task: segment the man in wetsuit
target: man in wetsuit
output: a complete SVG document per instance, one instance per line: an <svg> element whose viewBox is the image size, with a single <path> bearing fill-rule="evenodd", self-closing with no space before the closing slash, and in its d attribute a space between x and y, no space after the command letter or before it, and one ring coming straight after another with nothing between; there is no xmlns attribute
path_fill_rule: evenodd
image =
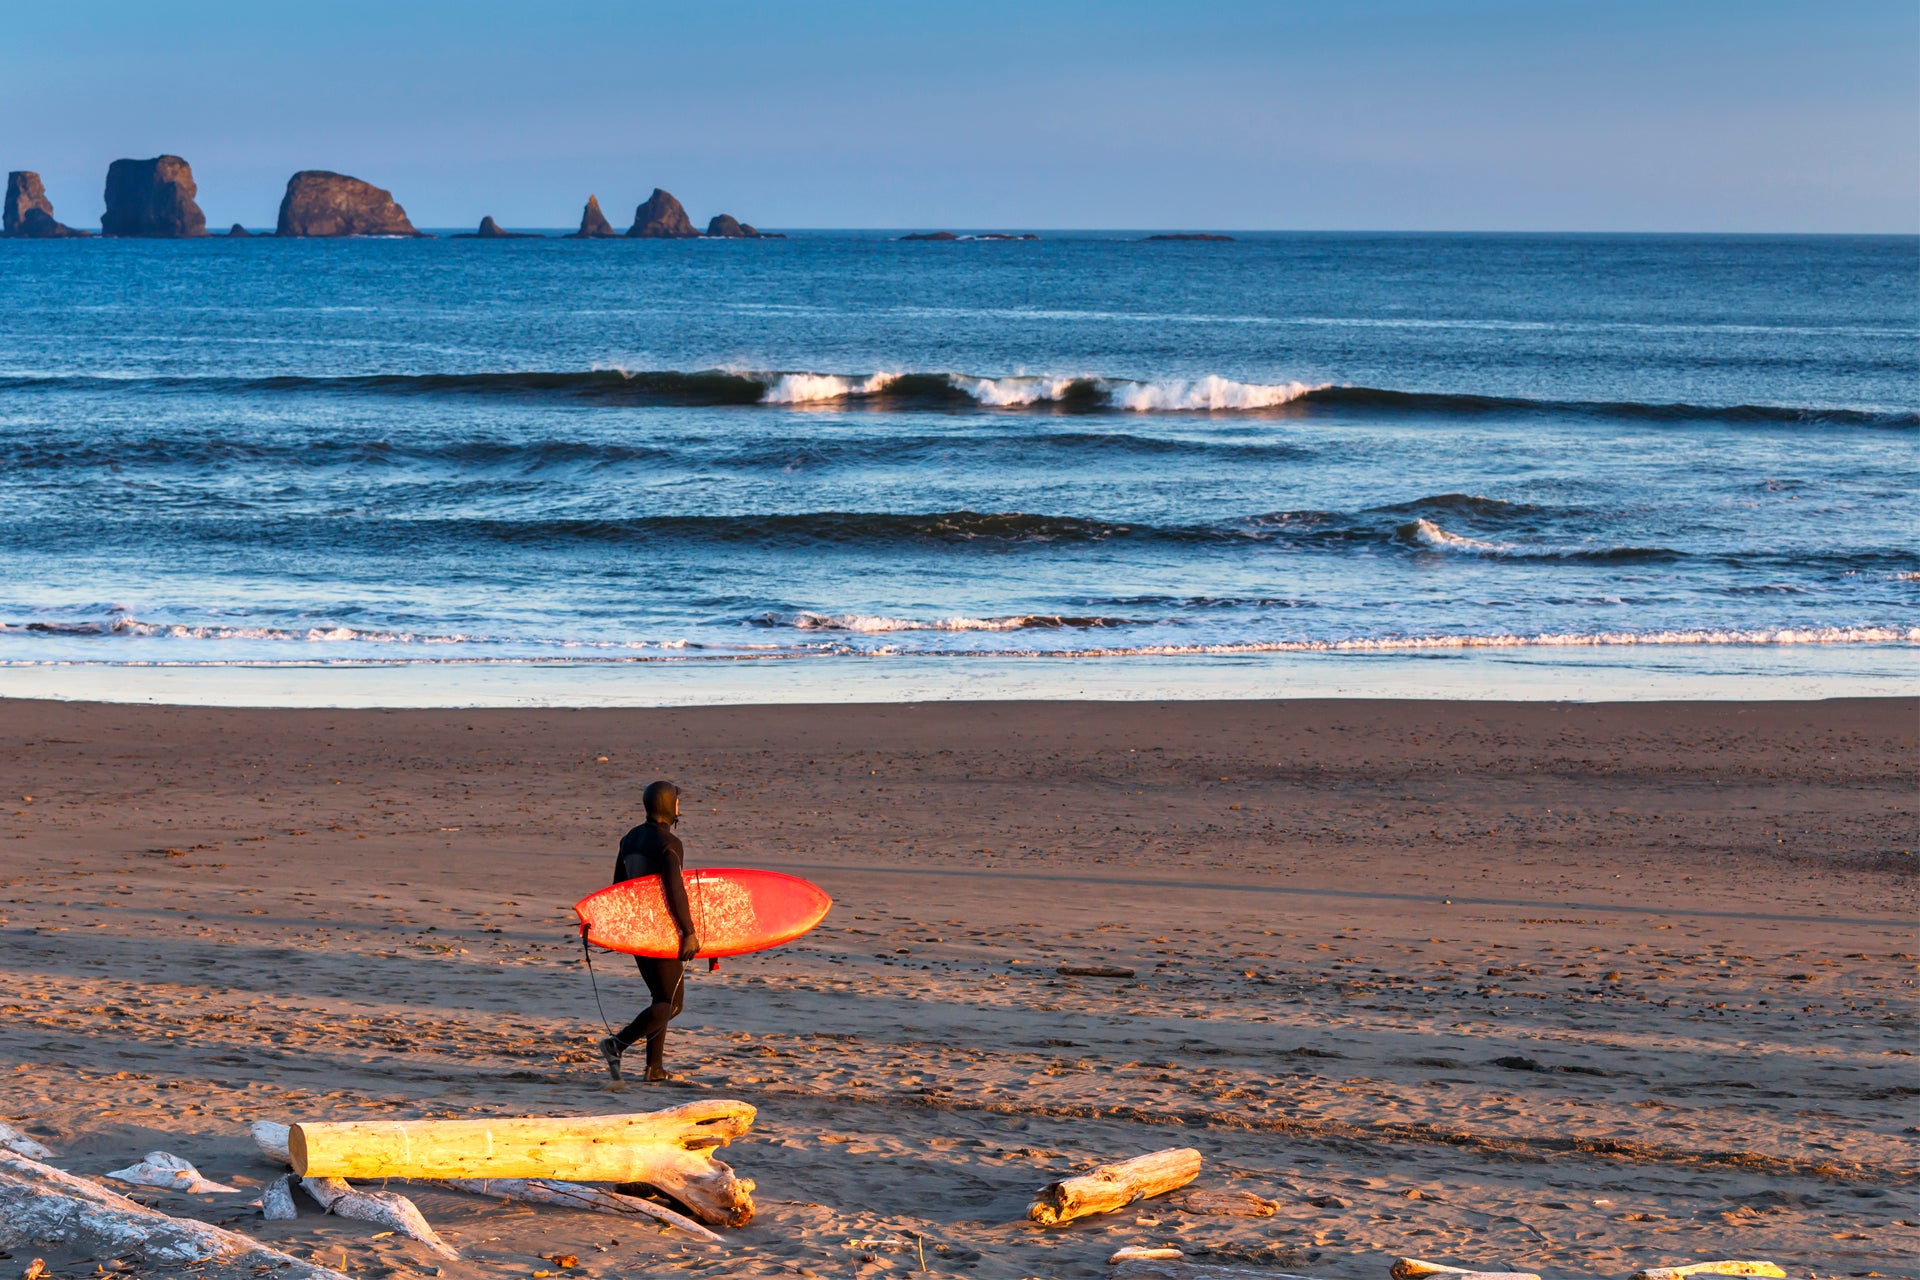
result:
<svg viewBox="0 0 1920 1280"><path fill-rule="evenodd" d="M598 1049L615 1081L620 1080L622 1053L640 1039L647 1042L647 1081L671 1079L663 1064L667 1024L681 1011L685 962L694 957L701 946L694 928L682 872L684 849L672 829L678 819L678 788L669 781L655 781L644 791L645 823L630 830L620 842L613 883L648 875L660 875L667 905L680 935L678 959L635 957L639 971L651 994L651 1005L617 1033L599 1040Z"/></svg>

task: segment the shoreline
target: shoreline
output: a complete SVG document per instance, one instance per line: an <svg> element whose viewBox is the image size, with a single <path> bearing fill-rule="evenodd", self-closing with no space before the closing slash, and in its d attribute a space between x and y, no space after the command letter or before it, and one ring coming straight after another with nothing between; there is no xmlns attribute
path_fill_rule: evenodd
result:
<svg viewBox="0 0 1920 1280"><path fill-rule="evenodd" d="M239 1192L141 1197L363 1274L513 1280L556 1251L579 1255L579 1280L646 1274L908 1274L918 1256L846 1243L921 1234L932 1275L1097 1278L1118 1246L1172 1244L1215 1261L1376 1280L1394 1255L1593 1277L1713 1257L1771 1257L1795 1274L1917 1276L1920 1142L1909 1132L1919 880L1912 781L1920 698L1808 702L1070 701L556 709L251 709L0 700L0 1073L10 1082L0 1111L74 1173L97 1173L167 1149ZM246 1122L632 1112L702 1097L741 1098L760 1116L724 1158L758 1185L758 1215L719 1254L629 1222L548 1209L529 1213L429 1184L393 1182L464 1255L457 1263L336 1216L263 1223L245 1205L275 1173L247 1137ZM678 781L691 866L762 866L814 879L836 902L823 925L793 945L692 973L667 1052L682 1087L611 1086L591 1047L601 1029L568 904L601 885L647 781ZM1277 1203L1270 1218L1214 1218L1156 1199L1053 1232L1023 1221L1035 1188L1090 1164L1177 1145L1203 1151L1202 1190L1247 1190ZM616 1020L642 999L632 968L605 964L596 989ZM1060 966L1126 966L1129 980L1073 977Z"/></svg>
<svg viewBox="0 0 1920 1280"><path fill-rule="evenodd" d="M192 706L350 708L674 707L859 703L1053 701L1218 701L1351 697L1407 701L1506 701L1544 702L1818 700L1853 697L1903 697L1920 684L1920 644L1813 644L1456 648L1401 651L1121 657L846 655L823 657L648 658L642 661L534 662L507 660L236 665L0 664L0 698Z"/></svg>

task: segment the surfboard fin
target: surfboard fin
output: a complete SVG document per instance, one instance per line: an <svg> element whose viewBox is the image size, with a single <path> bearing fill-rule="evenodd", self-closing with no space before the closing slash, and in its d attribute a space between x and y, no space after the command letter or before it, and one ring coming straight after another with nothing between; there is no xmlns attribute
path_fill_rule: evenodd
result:
<svg viewBox="0 0 1920 1280"><path fill-rule="evenodd" d="M720 959L716 957L710 957L708 963L708 972L711 973L719 970L720 966Z"/></svg>

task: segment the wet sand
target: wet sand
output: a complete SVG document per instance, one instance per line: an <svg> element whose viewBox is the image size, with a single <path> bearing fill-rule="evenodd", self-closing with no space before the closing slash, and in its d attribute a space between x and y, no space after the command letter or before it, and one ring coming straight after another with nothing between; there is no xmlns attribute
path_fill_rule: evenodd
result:
<svg viewBox="0 0 1920 1280"><path fill-rule="evenodd" d="M1395 1254L1572 1276L1720 1256L1774 1258L1793 1275L1915 1275L1920 1252L1914 700L1581 705L1417 702L1015 703L595 711L272 711L0 701L0 1115L55 1149L61 1167L94 1175L163 1148L248 1191L208 1197L136 1193L362 1275L527 1276L571 1252L579 1275L917 1275L919 1232L930 1274L1097 1277L1118 1245L1172 1243L1214 1261L1378 1280ZM723 1252L632 1221L516 1206L400 1183L466 1260L448 1264L369 1225L319 1216L265 1224L244 1205L274 1171L247 1142L245 1121L624 1111L672 1105L706 1092L753 1102L760 1120L725 1156L758 1186L759 1217ZM668 1052L681 1086L610 1088L590 1044L601 1031L567 906L604 881L643 784L660 775L681 782L692 863L786 868L822 883L838 901L823 927L793 947L695 974ZM1178 1144L1204 1152L1200 1187L1250 1189L1280 1204L1268 1219L1202 1217L1158 1200L1050 1232L1022 1220L1035 1187L1098 1161ZM598 969L610 1016L627 1017L643 989L618 956ZM1132 966L1132 980L1059 976L1061 963ZM94 1270L50 1253L58 1275Z"/></svg>

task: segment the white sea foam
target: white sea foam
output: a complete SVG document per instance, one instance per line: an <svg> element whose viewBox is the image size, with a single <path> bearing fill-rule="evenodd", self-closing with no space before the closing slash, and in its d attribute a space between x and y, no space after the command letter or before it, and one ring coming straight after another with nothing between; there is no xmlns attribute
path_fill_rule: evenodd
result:
<svg viewBox="0 0 1920 1280"><path fill-rule="evenodd" d="M1448 532L1435 523L1425 518L1417 518L1412 527L1412 537L1422 544L1437 549L1484 554L1501 552L1510 549L1505 545L1492 543Z"/></svg>
<svg viewBox="0 0 1920 1280"><path fill-rule="evenodd" d="M811 612L802 612L785 619L771 615L766 621L774 625L786 624L801 630L836 631L863 634L884 634L898 632L1002 632L1032 629L1057 629L1125 625L1124 620L1094 617L1078 617L1044 614L1026 614L987 618L976 618L959 616L928 620L857 614L828 615Z"/></svg>
<svg viewBox="0 0 1920 1280"><path fill-rule="evenodd" d="M897 379L897 375L890 373L876 373L862 379L814 373L786 373L768 385L761 402L772 404L800 404L831 401L877 394Z"/></svg>
<svg viewBox="0 0 1920 1280"><path fill-rule="evenodd" d="M1319 388L1298 382L1279 384L1240 383L1213 374L1194 381L1120 382L1102 384L1112 404L1119 409L1140 412L1161 412L1267 408L1286 404Z"/></svg>
<svg viewBox="0 0 1920 1280"><path fill-rule="evenodd" d="M950 383L980 404L991 407L1016 407L1060 400L1080 379L1065 377L1012 376L1000 378L979 378L955 374L948 376Z"/></svg>

